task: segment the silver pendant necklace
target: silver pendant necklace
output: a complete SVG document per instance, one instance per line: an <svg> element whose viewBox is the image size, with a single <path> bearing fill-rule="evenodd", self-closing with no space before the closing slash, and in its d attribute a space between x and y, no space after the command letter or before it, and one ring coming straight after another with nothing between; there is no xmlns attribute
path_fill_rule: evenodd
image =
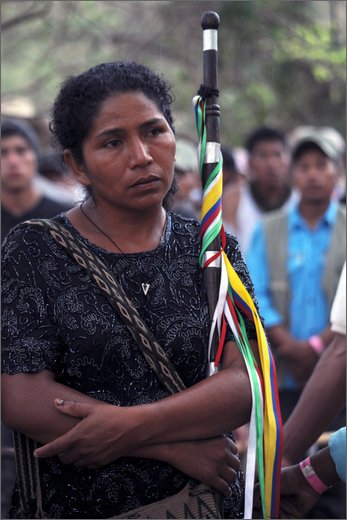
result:
<svg viewBox="0 0 347 520"><path fill-rule="evenodd" d="M150 284L146 283L141 283L142 289L145 296L146 296L150 287Z"/></svg>
<svg viewBox="0 0 347 520"><path fill-rule="evenodd" d="M102 233L122 254L126 254L124 252L115 241L100 228L86 213L83 208L83 203L81 203L79 207L82 213L92 225ZM142 290L145 296L147 296L147 294L150 288L150 284L148 283L141 283ZM160 243L164 235L166 224L166 217L164 223L164 225L160 239Z"/></svg>

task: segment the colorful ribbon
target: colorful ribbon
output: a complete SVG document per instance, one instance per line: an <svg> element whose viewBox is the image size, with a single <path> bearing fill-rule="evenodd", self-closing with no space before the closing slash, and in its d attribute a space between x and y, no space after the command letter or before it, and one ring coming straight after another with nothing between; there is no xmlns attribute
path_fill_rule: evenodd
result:
<svg viewBox="0 0 347 520"><path fill-rule="evenodd" d="M209 176L203 188L200 232L201 240L201 250L198 263L204 270L214 259L221 257L221 274L218 300L212 320L209 343L209 357L214 331L217 326L219 337L219 344L214 362L215 368L219 365L225 341L227 322L234 335L236 343L245 360L252 392L252 405L247 455L244 518L252 518L255 469L257 464L258 477L264 518L277 518L279 513L279 486L282 450L282 426L278 396L275 364L256 308L250 295L232 266L225 252L226 239L222 221L222 157ZM199 142L199 161L201 177L204 163L207 142L205 120L206 100L200 96L193 98ZM258 366L250 346L241 312L247 315L254 323L256 329L260 366ZM219 235L222 248L206 261L205 253L212 242Z"/></svg>

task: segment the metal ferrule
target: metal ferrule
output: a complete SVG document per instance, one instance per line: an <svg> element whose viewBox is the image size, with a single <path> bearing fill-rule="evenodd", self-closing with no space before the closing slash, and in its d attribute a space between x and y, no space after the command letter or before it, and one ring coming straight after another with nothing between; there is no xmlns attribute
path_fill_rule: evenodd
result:
<svg viewBox="0 0 347 520"><path fill-rule="evenodd" d="M213 163L218 163L220 159L220 143L214 142L206 142L206 147L205 151L204 164Z"/></svg>
<svg viewBox="0 0 347 520"><path fill-rule="evenodd" d="M203 265L213 256L218 253L215 251L206 251L203 256ZM207 268L211 267L215 267L220 268L221 266L221 256L218 256L217 258L210 263L207 267Z"/></svg>
<svg viewBox="0 0 347 520"><path fill-rule="evenodd" d="M218 34L216 29L206 29L204 30L203 31L203 51L208 50L216 50L217 52L218 46Z"/></svg>
<svg viewBox="0 0 347 520"><path fill-rule="evenodd" d="M218 373L218 367L215 367L214 362L210 362L209 365L209 376L213 375L217 373Z"/></svg>

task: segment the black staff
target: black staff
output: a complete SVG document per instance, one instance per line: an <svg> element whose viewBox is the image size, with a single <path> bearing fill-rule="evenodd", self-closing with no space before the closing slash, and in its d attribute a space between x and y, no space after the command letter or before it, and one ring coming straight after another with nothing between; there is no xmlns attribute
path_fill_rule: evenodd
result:
<svg viewBox="0 0 347 520"><path fill-rule="evenodd" d="M206 112L206 152L202 169L202 182L204 187L210 175L220 160L220 108L217 103L218 91L218 29L220 21L218 14L212 11L202 13L201 24L203 31L203 84L200 88L199 93L205 100ZM210 318L212 319L218 299L220 282L221 258L219 257L204 269L204 282L207 293ZM213 362L216 356L219 340L219 336L217 326L214 331L211 349L210 370L213 374L215 370ZM220 251L220 239L218 235L209 246L204 256L204 263L217 252Z"/></svg>

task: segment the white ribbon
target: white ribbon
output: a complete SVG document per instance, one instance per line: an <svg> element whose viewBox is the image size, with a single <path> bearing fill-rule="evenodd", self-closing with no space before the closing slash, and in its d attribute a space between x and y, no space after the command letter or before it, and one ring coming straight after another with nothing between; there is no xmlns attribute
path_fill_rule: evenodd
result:
<svg viewBox="0 0 347 520"><path fill-rule="evenodd" d="M250 367L246 361L246 366L251 387L252 403L251 415L249 429L247 453L246 457L245 486L244 519L251 519L252 517L253 504L254 484L256 461L256 428L255 391L251 374ZM227 302L225 302L224 312L228 323L235 337L239 340L239 335L236 329L236 327ZM261 385L258 374L257 377L257 381L259 393L261 401L261 405L262 429L263 427L263 405Z"/></svg>

